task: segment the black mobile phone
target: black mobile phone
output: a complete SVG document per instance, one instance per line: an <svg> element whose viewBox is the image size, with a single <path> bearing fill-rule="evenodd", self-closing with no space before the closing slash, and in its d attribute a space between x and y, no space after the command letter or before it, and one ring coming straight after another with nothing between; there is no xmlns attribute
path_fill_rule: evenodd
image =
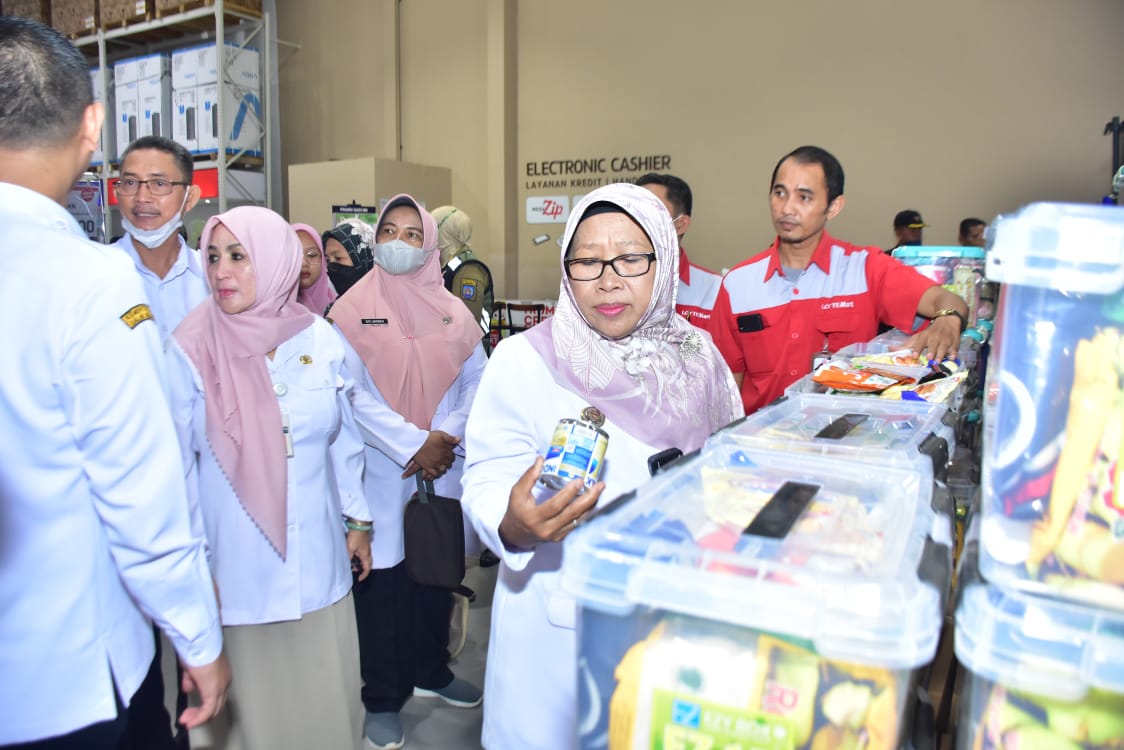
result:
<svg viewBox="0 0 1124 750"><path fill-rule="evenodd" d="M655 476L659 471L679 458L683 456L683 452L679 449L674 447L659 452L650 456L647 460L650 476Z"/></svg>
<svg viewBox="0 0 1124 750"><path fill-rule="evenodd" d="M745 534L775 539L780 539L786 536L820 488L818 485L789 481L780 488L757 514L743 532Z"/></svg>
<svg viewBox="0 0 1124 750"><path fill-rule="evenodd" d="M868 419L869 415L862 413L847 413L835 419L816 434L815 437L820 438L836 440L843 438L863 422Z"/></svg>
<svg viewBox="0 0 1124 750"><path fill-rule="evenodd" d="M750 313L737 316L738 331L741 333L748 333L762 331L765 327L763 316L759 313Z"/></svg>

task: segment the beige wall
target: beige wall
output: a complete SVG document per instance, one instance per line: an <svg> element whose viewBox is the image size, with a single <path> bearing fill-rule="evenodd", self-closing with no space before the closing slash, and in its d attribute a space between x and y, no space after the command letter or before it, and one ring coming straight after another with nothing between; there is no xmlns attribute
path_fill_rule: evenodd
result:
<svg viewBox="0 0 1124 750"><path fill-rule="evenodd" d="M319 3L306 0L277 0L277 38L297 47L279 44L279 99L283 174L291 164L363 157L397 158L397 115L395 65L395 17L398 4L392 0L328 0Z"/></svg>
<svg viewBox="0 0 1124 750"><path fill-rule="evenodd" d="M392 156L396 110L393 35L384 21L400 8L402 159L452 168L454 202L473 215L475 245L495 268L501 296L550 297L557 292L557 225L548 244L530 244L538 229L523 223L525 197L552 192L526 189L527 161L654 153L672 155L671 170L689 181L695 192L694 222L685 242L695 260L714 267L729 266L768 244L773 236L766 204L768 176L778 156L803 143L822 145L840 157L847 174L847 207L830 229L847 240L884 245L892 239L891 216L901 208L917 208L930 224L926 244L953 244L958 219L975 214L987 219L1032 200L1096 201L1109 187L1111 149L1102 127L1120 109L1124 85L1115 61L1124 18L1121 0L947 0L941 4L875 0L800 4L704 0L690 4L668 0L401 0L337 0L321 3L278 0L279 36L304 45L282 64L282 144L285 163L362 155ZM333 78L370 71L367 100Z"/></svg>

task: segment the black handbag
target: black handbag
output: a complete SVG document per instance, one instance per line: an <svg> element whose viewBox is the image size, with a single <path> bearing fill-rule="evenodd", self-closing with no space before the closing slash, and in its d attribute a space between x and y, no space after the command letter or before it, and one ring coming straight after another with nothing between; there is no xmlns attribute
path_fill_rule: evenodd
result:
<svg viewBox="0 0 1124 750"><path fill-rule="evenodd" d="M465 573L464 521L459 500L436 495L431 481L423 479L420 469L415 475L417 490L406 504L404 516L404 537L406 570L411 579L418 584L453 590L459 590Z"/></svg>

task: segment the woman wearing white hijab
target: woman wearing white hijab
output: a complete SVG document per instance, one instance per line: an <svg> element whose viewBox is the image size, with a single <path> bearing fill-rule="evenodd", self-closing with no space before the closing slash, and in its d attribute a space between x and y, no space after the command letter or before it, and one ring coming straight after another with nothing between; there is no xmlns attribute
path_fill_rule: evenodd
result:
<svg viewBox="0 0 1124 750"><path fill-rule="evenodd" d="M554 317L524 334L501 341L484 372L467 425L463 504L480 537L502 559L494 599L485 688L483 745L490 750L576 748L577 742L575 603L560 587L563 539L601 496L612 497L632 489L648 479L647 458L672 446L688 452L701 446L706 437L742 414L734 379L707 334L674 313L678 268L678 239L665 207L648 190L628 184L614 184L592 191L574 208L564 234L560 297ZM536 482L557 421L577 417L589 405L602 411L609 440L601 482L580 496L575 481L554 495Z"/></svg>

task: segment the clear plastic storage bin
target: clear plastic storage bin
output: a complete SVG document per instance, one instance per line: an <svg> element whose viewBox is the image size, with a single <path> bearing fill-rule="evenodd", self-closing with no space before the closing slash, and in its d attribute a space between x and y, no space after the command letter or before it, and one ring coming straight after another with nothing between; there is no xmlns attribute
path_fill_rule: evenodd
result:
<svg viewBox="0 0 1124 750"><path fill-rule="evenodd" d="M985 578L997 584L1124 609L1124 512L1120 459L1124 419L1124 208L1057 204L1034 204L995 222L987 275L1003 283L986 387L982 487L981 569Z"/></svg>
<svg viewBox="0 0 1124 750"><path fill-rule="evenodd" d="M968 325L973 326L979 317L990 318L991 304L984 306L981 314L982 289L986 282L985 273L985 253L982 248L966 246L902 246L893 250L893 257L904 264L908 265L964 299L969 309Z"/></svg>
<svg viewBox="0 0 1124 750"><path fill-rule="evenodd" d="M804 393L792 395L741 420L720 432L716 437L730 438L765 448L784 451L813 452L848 460L876 464L903 463L943 482L954 445L954 429L945 421L949 411L942 405L923 402L909 402Z"/></svg>
<svg viewBox="0 0 1124 750"><path fill-rule="evenodd" d="M956 614L955 653L965 669L965 682L961 691L957 747L973 750L1020 748L1051 750L1095 750L1124 747L1124 616L1117 612L1081 605L985 583L979 576L977 541L970 541L963 554L959 575L961 594Z"/></svg>
<svg viewBox="0 0 1124 750"><path fill-rule="evenodd" d="M913 671L933 658L942 622L941 594L947 589L947 548L929 538L937 516L929 505L927 481L914 467L887 465L872 473L871 465L806 453L777 453L720 438L631 493L612 502L567 538L562 583L578 602L579 733L581 747L617 750L683 747L797 748L861 746L894 748L907 730Z"/></svg>

